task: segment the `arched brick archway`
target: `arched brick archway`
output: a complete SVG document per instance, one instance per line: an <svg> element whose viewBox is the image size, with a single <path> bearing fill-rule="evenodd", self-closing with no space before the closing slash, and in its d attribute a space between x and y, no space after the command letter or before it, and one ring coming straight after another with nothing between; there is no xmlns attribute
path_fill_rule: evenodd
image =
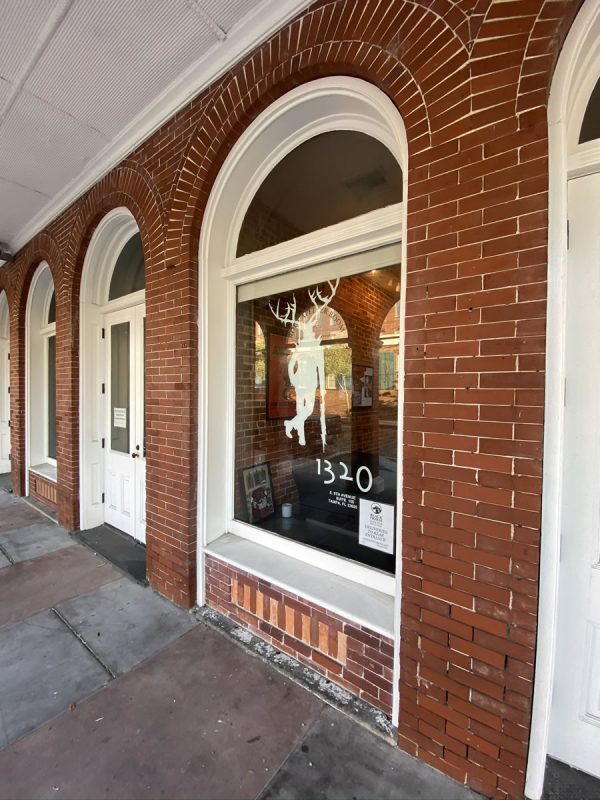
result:
<svg viewBox="0 0 600 800"><path fill-rule="evenodd" d="M120 207L126 207L135 219L140 232L144 254L146 281L146 412L147 468L147 568L150 581L166 594L181 603L181 598L168 592L160 582L161 568L161 555L165 550L160 538L162 509L167 494L168 502L172 502L172 491L164 480L165 458L160 449L164 439L164 415L170 411L158 407L157 390L152 378L159 375L159 364L165 337L160 321L165 300L165 287L171 277L165 266L163 225L164 215L162 199L151 176L136 162L124 162L119 168L93 187L80 206L67 249L70 275L70 301L73 309L79 309L82 273L89 246L95 231L109 212ZM72 527L79 527L79 487L80 483L79 420L80 367L79 362L79 313L74 318L70 334L72 346L70 403L72 411L71 447L73 468L71 478L75 501L72 508Z"/></svg>

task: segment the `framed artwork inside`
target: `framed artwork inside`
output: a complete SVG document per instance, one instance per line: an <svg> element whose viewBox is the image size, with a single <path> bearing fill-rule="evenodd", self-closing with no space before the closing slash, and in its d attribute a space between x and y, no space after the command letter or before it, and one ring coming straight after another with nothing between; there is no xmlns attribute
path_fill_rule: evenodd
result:
<svg viewBox="0 0 600 800"><path fill-rule="evenodd" d="M290 380L288 370L289 359L294 347L287 336L271 332L267 336L268 343L267 352L267 419L279 419L294 416L295 412L295 391Z"/></svg>
<svg viewBox="0 0 600 800"><path fill-rule="evenodd" d="M248 517L248 521L252 524L259 522L275 514L275 506L272 485L270 466L267 461L241 470L242 482Z"/></svg>

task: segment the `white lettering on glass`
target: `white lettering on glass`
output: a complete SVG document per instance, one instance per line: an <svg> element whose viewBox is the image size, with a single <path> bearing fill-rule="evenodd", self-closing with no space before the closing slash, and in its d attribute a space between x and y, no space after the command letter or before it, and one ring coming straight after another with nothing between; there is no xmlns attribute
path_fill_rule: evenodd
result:
<svg viewBox="0 0 600 800"><path fill-rule="evenodd" d="M364 465L358 468L355 478L351 475L347 465L340 460L339 465L341 472L339 476L340 480L352 482L356 482L359 490L364 493L369 492L373 484L373 476L370 469ZM326 485L330 484L335 481L336 475L332 464L329 460L316 458L317 468L317 475L326 475L327 479L322 482Z"/></svg>
<svg viewBox="0 0 600 800"><path fill-rule="evenodd" d="M334 281L328 281L329 293L321 292L318 286L307 291L314 308L313 313L306 312L296 320L296 299L294 294L291 302L286 302L285 310L281 311L279 298L275 308L269 303L270 310L278 321L297 330L297 339L294 350L288 364L288 375L296 393L296 415L290 420L285 420L284 425L286 434L290 439L294 430L297 432L299 445L305 446L305 423L314 411L317 387L320 391L320 423L323 452L326 446L326 426L325 403L326 387L325 378L324 349L321 343L321 337L315 333L322 314L335 295L339 284L339 278Z"/></svg>

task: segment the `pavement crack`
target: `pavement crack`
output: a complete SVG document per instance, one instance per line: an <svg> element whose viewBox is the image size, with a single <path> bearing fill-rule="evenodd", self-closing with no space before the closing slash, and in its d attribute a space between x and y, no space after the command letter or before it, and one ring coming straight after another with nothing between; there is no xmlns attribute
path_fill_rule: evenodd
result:
<svg viewBox="0 0 600 800"><path fill-rule="evenodd" d="M52 607L51 610L58 618L89 652L93 657L108 674L111 680L117 677L117 676L112 670L99 656L81 634L78 633L75 629L56 607Z"/></svg>
<svg viewBox="0 0 600 800"><path fill-rule="evenodd" d="M0 542L0 552L9 562L11 566L15 564L14 560L2 545Z"/></svg>

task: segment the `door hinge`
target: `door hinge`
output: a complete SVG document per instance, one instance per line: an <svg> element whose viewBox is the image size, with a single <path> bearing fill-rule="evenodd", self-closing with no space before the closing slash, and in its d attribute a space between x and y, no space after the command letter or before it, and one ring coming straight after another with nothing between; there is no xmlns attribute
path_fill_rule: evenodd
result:
<svg viewBox="0 0 600 800"><path fill-rule="evenodd" d="M563 406L566 407L567 391L567 382L565 377L564 381L563 390Z"/></svg>
<svg viewBox="0 0 600 800"><path fill-rule="evenodd" d="M567 226L566 230L567 236L567 249L571 248L570 247L570 222L571 221L567 220Z"/></svg>
<svg viewBox="0 0 600 800"><path fill-rule="evenodd" d="M101 501L103 505L105 502L105 494L103 491L101 498L102 496L102 500Z"/></svg>
<svg viewBox="0 0 600 800"><path fill-rule="evenodd" d="M102 438L101 441L101 446L103 450L105 447L105 438Z"/></svg>
<svg viewBox="0 0 600 800"><path fill-rule="evenodd" d="M104 396L105 392L105 383L102 383L101 388L101 392Z"/></svg>
<svg viewBox="0 0 600 800"><path fill-rule="evenodd" d="M8 352L7 357L10 362L10 353L9 354Z"/></svg>
<svg viewBox="0 0 600 800"><path fill-rule="evenodd" d="M10 428L11 426L11 422L9 418L8 423L8 427Z"/></svg>
<svg viewBox="0 0 600 800"><path fill-rule="evenodd" d="M101 338L104 339L105 339L105 329L106 328L102 327L101 332Z"/></svg>

